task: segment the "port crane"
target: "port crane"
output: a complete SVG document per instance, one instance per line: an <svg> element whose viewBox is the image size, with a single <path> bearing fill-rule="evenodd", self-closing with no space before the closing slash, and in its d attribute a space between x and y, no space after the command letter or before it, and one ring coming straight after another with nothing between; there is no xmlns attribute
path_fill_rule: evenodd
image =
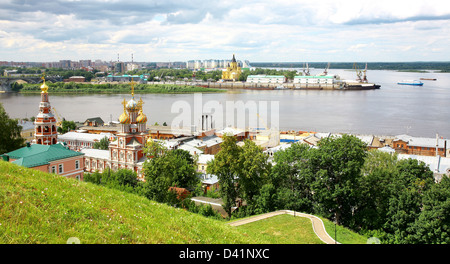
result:
<svg viewBox="0 0 450 264"><path fill-rule="evenodd" d="M305 63L303 63L303 76L309 76L310 75L308 63L306 63L306 68L307 68L305 73Z"/></svg>
<svg viewBox="0 0 450 264"><path fill-rule="evenodd" d="M353 64L353 69L355 69L357 75L357 79L355 79L359 82L363 82L362 81L361 77L362 73L359 69L356 63Z"/></svg>
<svg viewBox="0 0 450 264"><path fill-rule="evenodd" d="M365 65L365 69L363 71L363 77L362 82L367 83L368 82L366 74L367 70L367 62Z"/></svg>
<svg viewBox="0 0 450 264"><path fill-rule="evenodd" d="M62 122L62 121L59 115L54 107L52 107L53 110L58 121L56 122L56 126L59 126L57 127L61 126Z"/></svg>
<svg viewBox="0 0 450 264"><path fill-rule="evenodd" d="M328 68L329 70L330 63L328 63L324 70L324 72L320 75L322 76L326 76L328 73Z"/></svg>

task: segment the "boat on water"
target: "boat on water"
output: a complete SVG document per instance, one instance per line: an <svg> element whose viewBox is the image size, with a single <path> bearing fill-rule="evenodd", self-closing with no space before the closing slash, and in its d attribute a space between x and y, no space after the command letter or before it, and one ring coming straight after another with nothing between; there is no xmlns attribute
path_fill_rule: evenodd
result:
<svg viewBox="0 0 450 264"><path fill-rule="evenodd" d="M434 78L420 78L420 80L428 80L435 81L438 79Z"/></svg>
<svg viewBox="0 0 450 264"><path fill-rule="evenodd" d="M400 81L396 84L403 85L408 85L421 86L424 84L421 81L417 80L403 80L401 81Z"/></svg>

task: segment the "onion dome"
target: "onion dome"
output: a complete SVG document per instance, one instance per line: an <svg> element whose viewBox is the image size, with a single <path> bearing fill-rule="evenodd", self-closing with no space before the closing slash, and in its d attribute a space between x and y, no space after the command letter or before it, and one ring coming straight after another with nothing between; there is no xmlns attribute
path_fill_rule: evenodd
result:
<svg viewBox="0 0 450 264"><path fill-rule="evenodd" d="M147 118L145 114L142 112L142 108L139 112L139 114L136 120L137 123L145 123L147 122Z"/></svg>
<svg viewBox="0 0 450 264"><path fill-rule="evenodd" d="M122 124L129 124L131 120L130 119L130 118L126 112L124 112L120 115L119 120L119 122Z"/></svg>
<svg viewBox="0 0 450 264"><path fill-rule="evenodd" d="M45 83L45 78L43 82L43 83L40 87L40 89L43 91L40 93L47 93L48 89L48 87Z"/></svg>
<svg viewBox="0 0 450 264"><path fill-rule="evenodd" d="M126 105L126 109L130 112L135 112L139 111L139 106L138 104L134 99L133 97L132 99L130 99Z"/></svg>

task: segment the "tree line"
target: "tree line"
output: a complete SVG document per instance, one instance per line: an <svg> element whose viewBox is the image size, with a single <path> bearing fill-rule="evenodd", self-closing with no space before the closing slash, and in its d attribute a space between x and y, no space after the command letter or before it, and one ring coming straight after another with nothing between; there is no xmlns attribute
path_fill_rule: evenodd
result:
<svg viewBox="0 0 450 264"><path fill-rule="evenodd" d="M366 236L379 238L383 243L396 244L429 244L450 243L450 179L444 176L440 182L435 181L433 173L425 163L412 159L398 159L396 155L373 150L368 151L366 144L354 136L343 135L341 137L322 138L317 147L296 143L281 151L276 152L271 162L266 153L252 141L246 139L242 146L237 145L236 138L232 136L224 136L221 149L207 166L207 172L216 175L219 181L219 187L216 193L223 201L223 207L229 218L237 218L284 209L319 215ZM196 160L185 150L167 150L156 140L146 146L145 152L149 159L145 162L143 172L146 182L137 181L135 174L127 177L115 176L114 184L108 183L111 176L102 179L107 172L87 175L84 180L124 189L144 196L150 199L219 219L221 217L209 206L196 206L190 199L180 200L170 187L174 186L189 189L192 196L205 195L195 168Z"/></svg>
<svg viewBox="0 0 450 264"><path fill-rule="evenodd" d="M289 148L275 153L272 166L268 161L268 156L250 140L246 140L242 147L237 146L234 137L225 137L221 150L207 168L209 173L215 174L219 178L220 192L226 212L239 217L285 209L298 211L322 216L364 235L377 237L384 243L409 244L422 243L429 244L450 242L450 180L446 176L439 182L435 182L433 173L425 164L414 159L398 160L396 155L381 152L377 150L368 151L366 145L354 136L344 135L341 137L327 138L320 141L316 149L304 144L292 144ZM237 198L242 198L246 204L233 211Z"/></svg>

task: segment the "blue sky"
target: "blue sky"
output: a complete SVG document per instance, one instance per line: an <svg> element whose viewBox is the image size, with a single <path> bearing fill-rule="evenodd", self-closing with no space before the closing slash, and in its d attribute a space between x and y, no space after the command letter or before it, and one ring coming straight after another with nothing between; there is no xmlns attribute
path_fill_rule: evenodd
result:
<svg viewBox="0 0 450 264"><path fill-rule="evenodd" d="M131 53L136 61L177 61L215 59L230 59L233 53L239 59L254 62L333 62L420 61L450 61L450 3L446 0L379 0L375 1L357 0L284 1L274 0L239 1L235 0L208 1L152 0L145 1L129 0L0 0L0 61L47 61L97 59L108 61L117 59L117 53L122 61L131 61Z"/></svg>

